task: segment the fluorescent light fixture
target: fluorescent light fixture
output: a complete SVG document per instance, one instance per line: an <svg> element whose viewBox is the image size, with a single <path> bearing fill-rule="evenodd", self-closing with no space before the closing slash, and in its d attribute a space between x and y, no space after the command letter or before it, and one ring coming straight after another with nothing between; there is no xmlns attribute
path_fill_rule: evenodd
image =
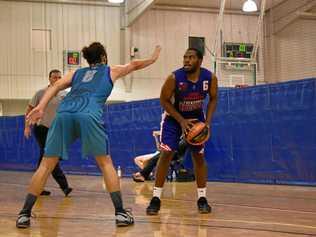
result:
<svg viewBox="0 0 316 237"><path fill-rule="evenodd" d="M123 0L108 0L108 2L113 3L123 3L125 1Z"/></svg>
<svg viewBox="0 0 316 237"><path fill-rule="evenodd" d="M258 9L256 3L255 4L254 0L248 0L244 2L242 10L245 12L256 12Z"/></svg>

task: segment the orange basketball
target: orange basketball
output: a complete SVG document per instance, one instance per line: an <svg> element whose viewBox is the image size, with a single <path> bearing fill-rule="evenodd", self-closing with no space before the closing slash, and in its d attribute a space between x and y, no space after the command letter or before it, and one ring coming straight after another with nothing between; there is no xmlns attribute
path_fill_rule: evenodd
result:
<svg viewBox="0 0 316 237"><path fill-rule="evenodd" d="M189 131L185 137L185 139L189 144L194 145L200 145L206 142L210 136L209 129L204 122L197 121Z"/></svg>

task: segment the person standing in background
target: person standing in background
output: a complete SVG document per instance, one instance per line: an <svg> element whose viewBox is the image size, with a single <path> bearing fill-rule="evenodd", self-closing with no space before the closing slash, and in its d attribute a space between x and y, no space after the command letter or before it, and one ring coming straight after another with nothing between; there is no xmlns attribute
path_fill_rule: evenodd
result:
<svg viewBox="0 0 316 237"><path fill-rule="evenodd" d="M55 116L57 108L61 100L65 97L66 93L65 91L61 91L50 101L41 120L33 126L33 132L40 149L39 158L37 164L37 168L38 168L42 160L44 154L44 150L47 136L49 128ZM26 111L26 117L32 109L36 107L39 103L45 92L49 87L54 85L61 77L61 72L56 69L49 71L49 85L46 87L37 91L30 101ZM58 162L56 166L52 172L53 177L63 192L65 196L68 196L72 190L69 186L66 177L61 168L59 162ZM32 128L25 120L24 135L28 140L32 133ZM50 195L51 191L43 190L40 195Z"/></svg>

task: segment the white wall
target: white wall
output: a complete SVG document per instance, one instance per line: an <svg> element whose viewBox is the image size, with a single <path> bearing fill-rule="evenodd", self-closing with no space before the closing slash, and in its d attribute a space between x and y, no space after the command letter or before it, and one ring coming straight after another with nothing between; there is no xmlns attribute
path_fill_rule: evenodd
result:
<svg viewBox="0 0 316 237"><path fill-rule="evenodd" d="M29 99L35 91L47 84L47 75L49 70L53 68L63 69L63 49L70 49L80 50L83 46L93 41L100 41L106 45L109 56L110 65L120 63L122 43L120 24L120 7L52 3L5 1L0 1L0 99ZM132 100L152 98L157 98L165 78L174 70L181 67L183 54L188 45L188 36L204 36L208 47L211 48L214 41L217 15L213 13L153 9L148 11L135 21L129 29L131 44L140 50L138 57L148 57L156 44L160 44L163 49L161 56L157 63L146 69L132 74L133 81L131 93L127 92L123 80L117 82L109 100ZM259 65L258 82L276 82L315 76L316 64L316 29L315 20L307 19L297 19L275 34L265 31L265 46L261 44L259 48ZM257 29L257 16L237 15L226 14L224 18L223 41L240 42L254 42ZM31 33L32 29L46 29L51 30L51 50L46 52L33 50ZM274 9L274 18L269 21L269 12L265 18L266 25L273 31L273 23L280 21L286 16L293 13L290 8L296 9L298 4L303 6L311 1L306 0L299 2L288 0L293 5L282 4ZM237 72L233 73L222 70L219 79L220 85L227 85L229 74L245 74L248 80L250 80L246 72ZM207 53L204 59L204 67L211 68L211 56ZM144 0L138 0L127 6L130 11ZM263 48L267 60L263 60Z"/></svg>
<svg viewBox="0 0 316 237"><path fill-rule="evenodd" d="M200 36L205 37L207 46L211 48L214 41L216 25L217 14L209 13L180 11L158 10L153 9L148 11L135 22L131 28L131 32L132 44L140 49L138 57L145 57L150 54L156 44L160 44L163 49L160 59L152 66L143 70L133 74L133 89L130 98L154 98L159 96L161 86L168 75L176 69L182 66L182 58L185 51L188 46L188 36ZM225 15L224 20L224 41L235 42L247 42L254 43L257 29L257 16L235 15ZM260 61L259 80L263 81L263 59L261 51L259 49ZM211 63L210 54L206 52L203 65L204 67L211 68ZM219 78L220 85L226 85L228 79L224 78Z"/></svg>
<svg viewBox="0 0 316 237"><path fill-rule="evenodd" d="M316 21L315 17L308 19L298 17L298 12L302 12L306 10L310 11L316 15L316 6L312 7L315 2L307 0L301 1L295 1L287 0L282 4L274 8L267 13L265 20L265 50L265 71L266 81L272 83L285 81L302 79L312 77L316 77Z"/></svg>
<svg viewBox="0 0 316 237"><path fill-rule="evenodd" d="M48 72L53 68L63 69L63 50L81 50L82 47L94 41L99 41L105 44L109 55L109 61L112 65L120 63L120 11L119 7L64 4L41 3L6 1L0 1L0 50L1 54L0 61L0 98L11 99L16 99L31 98L35 91L47 85ZM32 50L32 29L46 29L51 30L51 48L48 52Z"/></svg>
<svg viewBox="0 0 316 237"><path fill-rule="evenodd" d="M0 116L14 116L21 115L25 114L26 109L29 102L29 100L12 100L8 99L10 100L0 100L0 103L2 107L2 114L0 114Z"/></svg>
<svg viewBox="0 0 316 237"><path fill-rule="evenodd" d="M277 51L276 53L278 58L277 69L278 81L296 80L311 77L316 77L316 20L310 20L298 19L291 25L277 35L277 45L276 47Z"/></svg>
<svg viewBox="0 0 316 237"><path fill-rule="evenodd" d="M302 79L312 77L316 77L316 20L298 19L297 20L285 28L285 29L273 36L275 47L269 49L274 52L268 51L267 56L275 57L272 66L271 63L266 66L267 70L267 82L278 82Z"/></svg>

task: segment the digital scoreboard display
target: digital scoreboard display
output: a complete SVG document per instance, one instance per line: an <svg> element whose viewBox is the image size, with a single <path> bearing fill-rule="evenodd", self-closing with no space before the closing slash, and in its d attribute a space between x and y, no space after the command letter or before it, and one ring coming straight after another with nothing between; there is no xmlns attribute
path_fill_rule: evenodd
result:
<svg viewBox="0 0 316 237"><path fill-rule="evenodd" d="M223 46L223 50L222 51L223 57L240 58L251 58L251 56L253 49L253 44L249 43L233 43L225 42Z"/></svg>
<svg viewBox="0 0 316 237"><path fill-rule="evenodd" d="M70 66L79 66L80 64L80 60L81 54L80 56L80 51L68 51L67 54L67 64Z"/></svg>
<svg viewBox="0 0 316 237"><path fill-rule="evenodd" d="M69 70L75 70L81 67L81 51L77 50L63 50L63 71L65 75Z"/></svg>

